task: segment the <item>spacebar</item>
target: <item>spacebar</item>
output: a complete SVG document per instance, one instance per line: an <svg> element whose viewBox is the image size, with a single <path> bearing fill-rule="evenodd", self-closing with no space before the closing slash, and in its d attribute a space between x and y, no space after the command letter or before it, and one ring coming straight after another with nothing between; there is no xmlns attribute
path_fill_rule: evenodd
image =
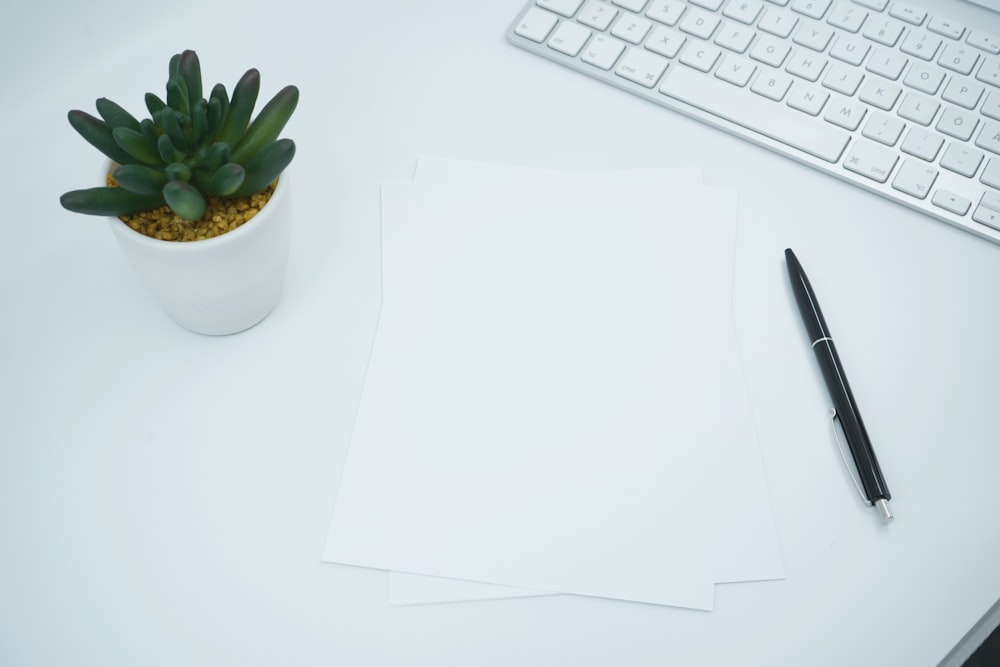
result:
<svg viewBox="0 0 1000 667"><path fill-rule="evenodd" d="M837 163L849 140L849 135L817 119L811 120L801 113L776 102L771 101L744 88L740 88L706 74L699 73L682 65L676 65L666 76L660 88L660 92L758 133L832 163Z"/></svg>

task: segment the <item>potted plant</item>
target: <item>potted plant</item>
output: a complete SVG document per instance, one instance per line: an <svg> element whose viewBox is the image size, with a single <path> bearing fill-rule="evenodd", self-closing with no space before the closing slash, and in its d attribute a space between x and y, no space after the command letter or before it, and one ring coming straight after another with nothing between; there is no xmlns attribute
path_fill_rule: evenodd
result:
<svg viewBox="0 0 1000 667"><path fill-rule="evenodd" d="M239 332L262 321L276 305L282 291L290 241L291 223L288 177L283 173L295 154L295 143L279 136L297 106L299 91L294 85L281 89L251 121L260 88L260 74L250 68L234 86L231 99L222 83L214 86L207 99L203 98L200 60L194 51L187 50L170 58L165 101L150 92L144 98L150 117L141 121L106 97L96 101L99 118L75 109L68 114L71 126L107 158L101 177L104 185L64 193L60 200L63 207L74 212L110 217L111 229L134 269L168 314L182 326L199 333L218 335Z"/></svg>

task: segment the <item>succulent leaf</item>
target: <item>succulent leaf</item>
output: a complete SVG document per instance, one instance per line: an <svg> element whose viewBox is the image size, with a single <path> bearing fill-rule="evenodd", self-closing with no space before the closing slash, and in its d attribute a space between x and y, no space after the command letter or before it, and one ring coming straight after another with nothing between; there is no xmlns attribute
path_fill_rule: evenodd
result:
<svg viewBox="0 0 1000 667"><path fill-rule="evenodd" d="M299 96L299 92L296 86L286 86L273 97L260 112L233 151L233 162L245 163L250 159L263 147L275 141L296 108Z"/></svg>
<svg viewBox="0 0 1000 667"><path fill-rule="evenodd" d="M211 93L209 102L211 110L212 104L217 101L219 105L220 111L218 123L215 127L210 127L210 138L213 142L218 139L224 122L228 114L230 105L228 94L224 85L220 83L214 86Z"/></svg>
<svg viewBox="0 0 1000 667"><path fill-rule="evenodd" d="M192 50L186 50L180 54L177 65L177 72L185 81L189 99L192 104L202 99L202 80L200 63L196 53Z"/></svg>
<svg viewBox="0 0 1000 667"><path fill-rule="evenodd" d="M208 108L205 99L199 99L193 106L191 114L191 125L192 139L194 144L199 145L203 143L208 133Z"/></svg>
<svg viewBox="0 0 1000 667"><path fill-rule="evenodd" d="M168 180L175 181L182 181L187 182L191 180L192 172L191 168L186 164L182 162L174 162L174 163L167 165L164 172Z"/></svg>
<svg viewBox="0 0 1000 667"><path fill-rule="evenodd" d="M151 116L155 116L158 112L167 106L165 102L156 95L150 92L145 94L145 101L147 109Z"/></svg>
<svg viewBox="0 0 1000 667"><path fill-rule="evenodd" d="M230 161L231 157L231 150L229 146L223 142L217 142L211 145L205 154L200 163L205 169L213 172L219 169L223 165Z"/></svg>
<svg viewBox="0 0 1000 667"><path fill-rule="evenodd" d="M226 88L221 82L214 85L210 94L210 99L219 99L223 103L224 107L228 108L229 98Z"/></svg>
<svg viewBox="0 0 1000 667"><path fill-rule="evenodd" d="M289 164L294 157L295 145L291 139L280 139L259 150L245 165L246 177L241 187L232 194L237 197L247 196L261 191L273 182Z"/></svg>
<svg viewBox="0 0 1000 667"><path fill-rule="evenodd" d="M172 78L178 74L179 68L180 59L182 54L175 54L169 59L168 74L168 80Z"/></svg>
<svg viewBox="0 0 1000 667"><path fill-rule="evenodd" d="M162 132L151 119L143 119L140 123L140 132L150 144L155 145Z"/></svg>
<svg viewBox="0 0 1000 667"><path fill-rule="evenodd" d="M213 142L216 137L224 119L224 112L221 100L213 98L207 101L206 115L207 123L206 139Z"/></svg>
<svg viewBox="0 0 1000 667"><path fill-rule="evenodd" d="M126 127L136 131L140 131L140 124L138 120L127 111L116 103L106 98L100 98L96 102L97 111L104 120L111 128L120 127Z"/></svg>
<svg viewBox="0 0 1000 667"><path fill-rule="evenodd" d="M201 219L207 207L207 202L201 193L193 186L185 181L171 180L163 187L162 194L167 205L179 216L190 221L196 221Z"/></svg>
<svg viewBox="0 0 1000 667"><path fill-rule="evenodd" d="M209 185L209 190L208 194L219 196L227 196L231 195L238 190L245 180L246 172L243 166L230 162L217 169L212 176Z"/></svg>
<svg viewBox="0 0 1000 667"><path fill-rule="evenodd" d="M161 164L161 159L157 147L149 142L141 133L127 128L120 127L112 130L113 139L132 159L127 162L137 161L152 165Z"/></svg>
<svg viewBox="0 0 1000 667"><path fill-rule="evenodd" d="M178 150L182 151L187 149L189 144L188 140L181 126L181 116L173 108L167 107L160 112L157 118L158 123L173 144Z"/></svg>
<svg viewBox="0 0 1000 667"><path fill-rule="evenodd" d="M199 168L192 170L192 174L189 183L193 186L206 197L207 197L213 194L210 189L212 173L200 166Z"/></svg>
<svg viewBox="0 0 1000 667"><path fill-rule="evenodd" d="M218 139L234 147L239 141L248 125L259 93L260 83L260 76L258 70L250 69L243 75L234 88L227 115Z"/></svg>
<svg viewBox="0 0 1000 667"><path fill-rule="evenodd" d="M186 115L190 114L190 99L185 80L180 75L174 75L168 82L166 87L167 95L167 105L181 114Z"/></svg>
<svg viewBox="0 0 1000 667"><path fill-rule="evenodd" d="M175 147L167 134L163 134L158 138L157 145L157 149L163 163L167 164L179 161L183 159L185 154Z"/></svg>
<svg viewBox="0 0 1000 667"><path fill-rule="evenodd" d="M162 194L151 195L141 195L119 187L96 187L87 189L71 191L66 193L60 197L60 203L66 209L73 212L91 215L112 216L131 215L155 209L163 205L164 201Z"/></svg>
<svg viewBox="0 0 1000 667"><path fill-rule="evenodd" d="M136 194L150 196L161 195L163 186L167 183L168 179L162 171L141 165L132 164L119 166L112 175L121 187Z"/></svg>
<svg viewBox="0 0 1000 667"><path fill-rule="evenodd" d="M114 162L121 164L136 162L134 158L123 150L115 141L112 135L112 129L106 122L80 110L73 110L68 113L68 118L71 125L85 140Z"/></svg>

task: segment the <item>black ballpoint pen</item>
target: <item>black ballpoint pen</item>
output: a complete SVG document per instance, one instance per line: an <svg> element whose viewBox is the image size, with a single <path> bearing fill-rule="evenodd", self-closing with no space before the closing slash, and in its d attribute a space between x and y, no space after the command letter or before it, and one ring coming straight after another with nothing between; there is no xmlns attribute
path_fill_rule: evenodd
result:
<svg viewBox="0 0 1000 667"><path fill-rule="evenodd" d="M891 496L883 476L832 338L810 283L800 263L791 249L785 249L786 263L794 294L829 392L834 402L835 418L839 419L844 431L850 452L860 477L860 485L869 504L874 504L885 521L894 518L889 506Z"/></svg>

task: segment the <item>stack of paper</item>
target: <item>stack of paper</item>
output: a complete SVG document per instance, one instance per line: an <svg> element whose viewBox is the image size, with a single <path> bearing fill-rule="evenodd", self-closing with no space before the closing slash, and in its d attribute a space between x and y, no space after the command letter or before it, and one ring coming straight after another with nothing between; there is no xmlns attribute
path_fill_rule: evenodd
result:
<svg viewBox="0 0 1000 667"><path fill-rule="evenodd" d="M422 158L412 182L383 185L383 310L323 560L391 571L391 602L399 604L567 593L711 610L716 583L782 578L783 570L730 315L737 198L733 191L701 187L697 169L591 173L547 171Z"/></svg>

